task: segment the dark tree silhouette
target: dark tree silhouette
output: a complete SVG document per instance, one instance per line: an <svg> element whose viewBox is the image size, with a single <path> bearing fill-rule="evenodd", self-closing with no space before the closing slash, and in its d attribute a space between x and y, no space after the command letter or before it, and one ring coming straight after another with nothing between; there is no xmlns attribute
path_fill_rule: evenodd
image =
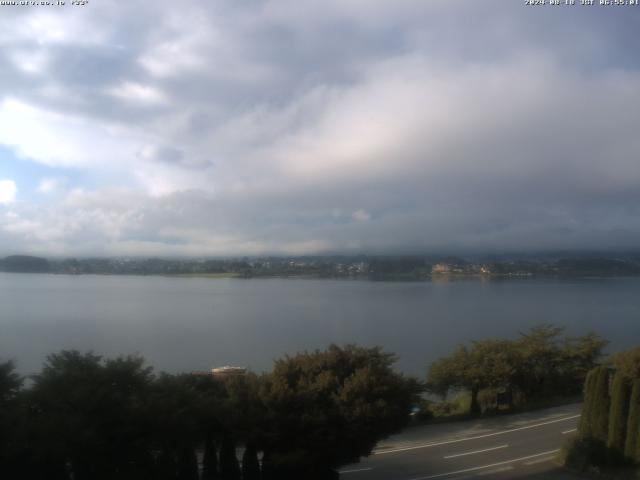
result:
<svg viewBox="0 0 640 480"><path fill-rule="evenodd" d="M239 378L219 379L208 376L162 374L156 377L140 357L103 358L92 353L65 351L49 356L30 388L21 391L21 382L11 363L0 364L0 476L29 480L198 480L197 454L203 450L203 480L223 479L234 480L305 478L310 480L336 477L333 468L356 460L370 452L378 440L402 428L408 421L410 408L420 390L419 382L404 377L390 369L395 357L376 348L370 349L331 346L327 351L301 354L277 361L273 373L261 376L250 374ZM236 455L236 442L244 448L242 472ZM218 458L214 438L223 440ZM262 469L258 460L260 450L264 453Z"/></svg>
<svg viewBox="0 0 640 480"><path fill-rule="evenodd" d="M362 456L368 455L379 440L403 428L408 422L410 409L420 390L419 382L404 377L390 369L396 358L378 348L365 349L350 345L343 348L333 345L328 350L297 354L276 361L273 372L265 380L263 396L267 408L269 423L263 445L270 466L277 474L277 478L294 475L300 478L326 477L333 474L327 469L357 461Z"/></svg>
<svg viewBox="0 0 640 480"><path fill-rule="evenodd" d="M64 351L48 357L41 373L35 377L30 399L41 442L37 449L45 459L46 464L69 465L74 478L78 480L90 479L95 480L123 477L149 468L148 438L144 433L146 424L145 405L149 386L152 379L150 368L144 366L144 360L138 357L127 357L104 361L101 357L90 353L84 354L74 351Z"/></svg>
<svg viewBox="0 0 640 480"><path fill-rule="evenodd" d="M22 384L22 379L15 371L15 365L11 360L0 364L0 476L6 475L9 479L13 476L17 477L25 467L24 460L19 458L23 456L25 445L23 418L21 418L18 398Z"/></svg>
<svg viewBox="0 0 640 480"><path fill-rule="evenodd" d="M242 480L260 480L260 467L258 459L258 453L256 447L252 444L248 444L245 446L245 450L243 454L242 465Z"/></svg>
<svg viewBox="0 0 640 480"><path fill-rule="evenodd" d="M215 443L211 435L208 435L205 441L204 447L202 480L215 480L219 479L217 450Z"/></svg>
<svg viewBox="0 0 640 480"><path fill-rule="evenodd" d="M178 480L199 480L197 459L194 450L185 445L180 450L178 457Z"/></svg>
<svg viewBox="0 0 640 480"><path fill-rule="evenodd" d="M220 478L223 480L240 480L241 476L240 468L236 454L236 449L235 442L228 436L223 439L220 454Z"/></svg>

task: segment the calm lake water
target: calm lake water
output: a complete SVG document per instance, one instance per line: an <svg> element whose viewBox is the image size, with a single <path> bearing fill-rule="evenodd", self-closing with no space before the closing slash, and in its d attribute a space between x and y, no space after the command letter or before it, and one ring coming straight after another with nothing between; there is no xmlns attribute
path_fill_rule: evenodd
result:
<svg viewBox="0 0 640 480"><path fill-rule="evenodd" d="M397 367L408 373L423 375L429 362L448 352L458 343L488 337L511 337L535 324L549 322L567 327L568 333L577 335L596 330L611 341L610 351L640 345L640 278L557 280L482 281L478 279L429 282L381 282L338 280L279 279L218 279L117 276L78 276L15 274L0 274L0 359L15 358L22 373L36 372L48 353L71 348L112 355L139 352L158 369L173 372L197 370L228 364L247 366L257 371L269 369L274 358L305 349L323 348L332 343L354 342L367 346L380 345L399 356Z"/></svg>

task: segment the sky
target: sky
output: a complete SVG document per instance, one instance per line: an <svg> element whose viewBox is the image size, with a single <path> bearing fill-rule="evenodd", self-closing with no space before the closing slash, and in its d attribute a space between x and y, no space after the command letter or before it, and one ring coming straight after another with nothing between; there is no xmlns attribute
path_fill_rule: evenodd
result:
<svg viewBox="0 0 640 480"><path fill-rule="evenodd" d="M19 253L52 256L220 256L277 254L461 252L636 249L640 244L640 58L638 51L640 6L527 5L521 0L323 0L110 1L92 0L83 6L0 5L0 256Z"/></svg>

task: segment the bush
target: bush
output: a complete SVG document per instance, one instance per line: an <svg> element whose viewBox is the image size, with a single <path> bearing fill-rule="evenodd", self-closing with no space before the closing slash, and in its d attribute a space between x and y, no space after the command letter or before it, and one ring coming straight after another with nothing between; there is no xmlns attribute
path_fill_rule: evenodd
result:
<svg viewBox="0 0 640 480"><path fill-rule="evenodd" d="M565 445L562 450L562 456L567 467L581 471L585 471L596 467L600 467L606 465L608 457L607 448L604 442L592 439L586 439L574 438Z"/></svg>
<svg viewBox="0 0 640 480"><path fill-rule="evenodd" d="M449 400L445 400L431 403L429 407L434 418L438 418L456 416L467 415L469 411L470 399L470 395L462 393Z"/></svg>
<svg viewBox="0 0 640 480"><path fill-rule="evenodd" d="M434 418L434 414L432 409L434 402L431 401L424 398L420 398L412 411L413 420L420 422L428 421Z"/></svg>

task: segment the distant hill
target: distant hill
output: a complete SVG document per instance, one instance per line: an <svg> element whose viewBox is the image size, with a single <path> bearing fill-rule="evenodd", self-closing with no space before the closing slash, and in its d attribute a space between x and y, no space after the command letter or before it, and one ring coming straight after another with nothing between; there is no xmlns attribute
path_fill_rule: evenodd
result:
<svg viewBox="0 0 640 480"><path fill-rule="evenodd" d="M0 260L0 271L16 273L45 273L50 271L51 267L48 261L44 258L29 256L17 255L15 256L10 256Z"/></svg>
<svg viewBox="0 0 640 480"><path fill-rule="evenodd" d="M640 265L636 262L625 260L606 258L569 258L559 260L556 264L558 272L563 275L593 276L606 275L616 275L623 276L640 274Z"/></svg>

